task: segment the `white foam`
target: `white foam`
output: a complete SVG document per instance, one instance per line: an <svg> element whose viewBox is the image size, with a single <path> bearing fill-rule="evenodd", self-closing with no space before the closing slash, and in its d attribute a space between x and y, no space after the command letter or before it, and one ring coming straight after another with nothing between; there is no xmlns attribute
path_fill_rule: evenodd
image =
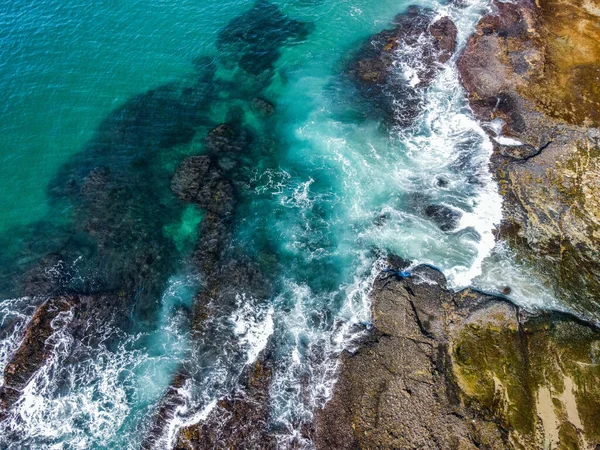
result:
<svg viewBox="0 0 600 450"><path fill-rule="evenodd" d="M503 136L500 136L492 138L501 145L508 146L520 146L524 144L520 141L516 139L508 137Z"/></svg>
<svg viewBox="0 0 600 450"><path fill-rule="evenodd" d="M294 188L293 192L290 196L282 195L281 200L282 205L295 207L303 209L308 209L314 204L314 200L311 196L310 192L310 188L314 181L311 177L306 181L301 183Z"/></svg>
<svg viewBox="0 0 600 450"><path fill-rule="evenodd" d="M230 320L234 327L233 332L237 338L239 346L245 349L246 353L246 364L252 364L266 347L269 339L274 330L274 325L273 318L274 310L272 305L267 308L257 308L251 300L247 299L245 294L236 294L236 300L238 304L238 309L231 315Z"/></svg>
<svg viewBox="0 0 600 450"><path fill-rule="evenodd" d="M489 293L501 295L505 287L510 288L510 294L506 296L514 302L528 310L547 309L562 311L568 310L565 305L559 302L552 291L535 277L527 267L518 263L514 253L505 242L499 241L495 246L490 257L484 261L482 273L473 280L474 287Z"/></svg>

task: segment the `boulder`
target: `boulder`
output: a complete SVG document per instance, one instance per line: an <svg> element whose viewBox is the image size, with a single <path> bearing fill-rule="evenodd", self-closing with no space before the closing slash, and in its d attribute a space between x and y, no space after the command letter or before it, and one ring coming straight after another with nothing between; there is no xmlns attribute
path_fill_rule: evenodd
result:
<svg viewBox="0 0 600 450"><path fill-rule="evenodd" d="M425 215L438 225L442 231L451 231L457 227L462 215L460 212L443 205L429 205L424 210Z"/></svg>

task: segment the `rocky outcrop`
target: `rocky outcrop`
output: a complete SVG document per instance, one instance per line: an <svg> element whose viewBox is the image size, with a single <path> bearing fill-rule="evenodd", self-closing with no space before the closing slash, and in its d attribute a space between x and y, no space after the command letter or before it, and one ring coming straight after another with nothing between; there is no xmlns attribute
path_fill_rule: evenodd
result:
<svg viewBox="0 0 600 450"><path fill-rule="evenodd" d="M368 40L357 53L356 57L349 65L348 72L362 95L376 105L383 113L385 119L403 127L410 126L419 113L422 100L422 92L431 82L443 63L447 62L455 51L457 32L456 26L447 16L434 21L433 11L414 6L410 6L405 13L399 15L395 18L392 29L383 31Z"/></svg>
<svg viewBox="0 0 600 450"><path fill-rule="evenodd" d="M89 333L88 326L110 321L118 325L120 320L116 318L125 312L121 309L124 301L119 294L84 295L67 294L46 300L38 307L26 326L25 333L18 346L11 356L4 369L3 378L4 382L0 389L0 420L4 419L19 398L23 390L38 371L56 351L55 347L60 347L60 331L67 329L70 337L91 347L101 338Z"/></svg>
<svg viewBox="0 0 600 450"><path fill-rule="evenodd" d="M547 313L532 316L503 300L469 290L454 294L446 290L444 277L435 270L421 266L406 280L383 276L376 281L372 295L373 328L357 352L345 354L333 398L317 415L315 441L317 448L353 449L358 448L401 449L496 449L593 448L600 443L596 415L600 408L599 371L600 331L567 316Z"/></svg>
<svg viewBox="0 0 600 450"><path fill-rule="evenodd" d="M219 401L216 408L205 422L180 429L174 448L178 450L249 448L272 449L277 448L275 438L268 430L269 408L269 388L271 380L272 370L264 353L260 359L252 365L247 367L241 378L238 389L228 397Z"/></svg>
<svg viewBox="0 0 600 450"><path fill-rule="evenodd" d="M207 358L207 354L229 353L233 355L240 350L222 341L223 331L220 318L229 317L242 301L263 302L271 296L270 279L258 269L257 265L231 242L235 216L235 208L240 195L239 184L246 164L245 153L249 151L250 135L238 122L222 123L210 131L204 141L207 153L186 158L177 169L171 184L172 191L182 200L195 204L206 211L201 222L198 239L190 256L194 267L203 281L203 286L194 299L191 329L191 355L174 376L149 427L143 448L160 448L164 445L169 424L182 409L191 416L198 411L199 405L190 405L190 400L181 389L184 385L206 384L207 373L198 373L197 367L203 366L193 358ZM268 441L266 429L268 388L271 370L263 358L240 374L239 389L222 399L206 419L177 430L174 437L176 448L238 448L242 443ZM233 362L232 372L239 366L244 367L245 361L240 360ZM236 379L233 375L231 389L235 388Z"/></svg>
<svg viewBox="0 0 600 450"><path fill-rule="evenodd" d="M575 311L584 316L596 320L600 319L600 217L600 204L597 199L600 192L600 115L600 81L600 51L599 4L593 1L546 0L534 3L527 0L512 3L496 2L494 12L482 18L457 63L474 113L494 139L495 151L492 162L504 199L504 217L502 235L539 276L555 287L557 296L567 300Z"/></svg>
<svg viewBox="0 0 600 450"><path fill-rule="evenodd" d="M36 311L28 324L24 338L6 366L4 372L4 383L0 390L0 420L20 396L20 392L26 385L30 379L52 353L52 345L47 341L54 331L53 323L61 313L66 313L79 303L78 296L65 296L51 299L42 304Z"/></svg>

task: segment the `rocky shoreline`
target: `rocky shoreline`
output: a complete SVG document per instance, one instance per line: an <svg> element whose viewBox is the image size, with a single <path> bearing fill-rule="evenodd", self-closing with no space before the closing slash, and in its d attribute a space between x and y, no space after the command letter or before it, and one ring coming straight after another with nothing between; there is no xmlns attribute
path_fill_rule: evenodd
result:
<svg viewBox="0 0 600 450"><path fill-rule="evenodd" d="M380 276L372 292L373 329L357 352L343 354L340 375L332 400L316 416L316 448L491 449L597 449L600 445L600 330L574 316L551 312L529 313L503 299L468 290L454 294L446 290L444 276L427 267L418 268L411 279ZM593 2L550 1L537 3L521 0L512 3L494 2L493 11L482 18L457 63L472 110L495 144L491 165L504 198L503 217L499 238L509 243L520 259L567 301L572 312L592 323L599 321L600 281L600 162L600 94L600 47L599 6Z"/></svg>
<svg viewBox="0 0 600 450"><path fill-rule="evenodd" d="M514 3L494 2L493 11L482 18L457 63L471 108L495 144L491 164L505 202L499 238L510 244L522 262L566 300L574 314L524 311L507 300L468 289L457 293L447 290L444 275L429 266L419 266L408 276L396 275L408 265L390 256L389 268L376 279L371 296L373 320L355 352L343 353L333 397L290 446L300 448L309 440L318 449L476 449L600 448L600 330L586 322L600 322L600 26L600 6L592 1L551 0L543 3L520 0ZM111 160L102 167L85 166L108 148L130 151L130 142L143 134L148 154L191 140L200 124L209 131L202 142L205 153L183 157L173 176L158 179L179 199L172 207L178 214L182 204L194 205L205 211L189 261L205 284L189 313L193 348L218 344L218 329L212 330L207 319L232 311L242 288L265 305L272 294L271 279L231 243L232 226L240 198L240 180L251 167L252 132L244 127L232 107L226 122L216 125L192 113L205 99L199 82L193 87L166 86L136 98L106 122L82 158L65 167L66 188L78 206L78 227L71 235L93 237L99 261L118 260L117 267L99 266L96 285L61 284L47 274L55 259L33 263L23 276L24 293L44 298L27 327L23 338L4 371L5 384L0 391L0 421L10 412L25 385L53 352L51 336L60 325L82 341L95 339L86 335L88 321L119 323L131 308L143 318L152 316L154 299L171 271L162 255L175 252L175 246L164 239L147 251L140 246L121 247L117 242L141 242L164 227L162 219L124 214L154 195L154 184L146 180L147 193L131 188L154 174L140 160L131 165L141 175L120 174ZM361 48L345 70L360 94L378 110L383 122L408 128L421 111L422 94L456 49L457 29L448 18L436 19L432 11L413 6ZM206 420L179 429L173 437L176 449L233 448L278 448L277 435L270 429L269 396L274 358L268 345L256 362L242 369L235 389L218 403ZM193 380L193 357L176 372L147 429L143 449L163 444L167 426L186 401L180 387ZM221 42L222 51L237 55L237 46L249 46L249 53L236 62L250 74L270 72L279 47L269 52L273 59L257 65L253 54L263 53L263 42L248 41L248 22L263 26L264 8L279 21L278 11L263 3L224 30L235 38L231 49ZM143 108L162 103L183 109L185 121L173 123L161 116L162 128L149 124L141 130L154 130L151 136L119 121L123 113L134 124ZM414 54L419 82L414 85L391 77L392 54L401 47ZM423 210L444 232L452 229L459 220L437 204ZM271 116L276 106L257 96L251 106L263 117ZM291 20L290 37L302 38L310 30ZM70 236L55 258L70 252ZM133 306L128 299L137 291L144 292ZM279 46L289 37L279 36Z"/></svg>
<svg viewBox="0 0 600 450"><path fill-rule="evenodd" d="M600 44L599 11L593 2L548 1L536 4L527 0L512 3L494 2L494 12L482 18L458 61L458 67L473 112L492 138L494 150L491 164L504 198L500 238L507 241L533 273L554 288L557 297L568 302L570 308L584 318L597 322L600 318L600 204L597 196L600 191L600 90Z"/></svg>
<svg viewBox="0 0 600 450"><path fill-rule="evenodd" d="M376 281L373 291L373 330L357 352L343 355L340 376L333 398L317 415L315 441L317 448L353 449L358 448L448 449L563 448L594 448L600 444L597 414L600 409L600 373L596 364L600 353L600 331L570 316L551 312L529 313L502 299L470 290L453 293L445 289L444 275L426 266L419 266L407 280L385 275Z"/></svg>

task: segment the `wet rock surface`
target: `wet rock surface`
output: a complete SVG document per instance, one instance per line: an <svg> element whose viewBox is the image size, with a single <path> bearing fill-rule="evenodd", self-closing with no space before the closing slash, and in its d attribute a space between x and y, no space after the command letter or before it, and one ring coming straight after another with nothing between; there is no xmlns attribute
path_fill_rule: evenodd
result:
<svg viewBox="0 0 600 450"><path fill-rule="evenodd" d="M454 294L446 290L444 276L431 268L419 266L410 279L382 276L376 281L372 295L373 328L357 352L343 355L341 369L332 400L316 416L315 445L324 449L384 448L495 449L516 448L539 449L551 442L560 448L594 448L598 443L598 427L594 419L600 400L597 381L600 374L596 361L600 336L598 330L569 316L547 313L527 314L505 300L468 290Z"/></svg>
<svg viewBox="0 0 600 450"><path fill-rule="evenodd" d="M252 365L247 367L241 378L238 389L228 397L219 401L215 410L206 421L197 425L182 428L179 433L174 448L178 450L247 448L277 449L276 441L273 435L269 433L268 423L269 417L269 388L271 381L272 369L269 364L268 357L264 355Z"/></svg>
<svg viewBox="0 0 600 450"><path fill-rule="evenodd" d="M432 220L439 226L442 231L449 231L454 229L457 227L461 217L461 213L443 205L430 205L425 208L424 212L426 216Z"/></svg>
<svg viewBox="0 0 600 450"><path fill-rule="evenodd" d="M377 105L386 120L404 127L410 126L419 113L422 100L421 91L430 84L443 63L447 62L455 51L457 31L456 27L448 17L444 17L434 22L433 12L413 5L408 8L407 12L396 16L393 29L385 30L371 38L359 50L354 60L350 62L347 71L356 84L362 96ZM401 71L398 67L398 63L406 65L410 70ZM410 79L406 72L411 72Z"/></svg>
<svg viewBox="0 0 600 450"><path fill-rule="evenodd" d="M555 288L557 297L565 299L571 308L583 316L597 321L600 316L600 227L598 198L600 173L597 156L600 152L600 132L598 128L598 81L587 75L600 69L600 30L597 26L597 10L592 2L583 7L577 2L551 0L538 3L523 1L513 3L495 2L494 12L483 17L458 61L461 78L474 113L493 138L495 150L492 162L504 200L501 236L511 244L521 260L530 266L531 270Z"/></svg>
<svg viewBox="0 0 600 450"><path fill-rule="evenodd" d="M120 295L116 294L88 295L67 294L48 299L39 306L26 326L25 333L18 346L11 356L5 367L3 375L4 383L0 388L0 420L4 419L11 408L19 399L22 391L36 373L56 351L56 347L61 345L56 336L59 331L66 329L71 337L89 347L95 346L99 338L87 330L89 326L98 323L110 321L121 327L125 327L127 320L123 316L123 299Z"/></svg>

